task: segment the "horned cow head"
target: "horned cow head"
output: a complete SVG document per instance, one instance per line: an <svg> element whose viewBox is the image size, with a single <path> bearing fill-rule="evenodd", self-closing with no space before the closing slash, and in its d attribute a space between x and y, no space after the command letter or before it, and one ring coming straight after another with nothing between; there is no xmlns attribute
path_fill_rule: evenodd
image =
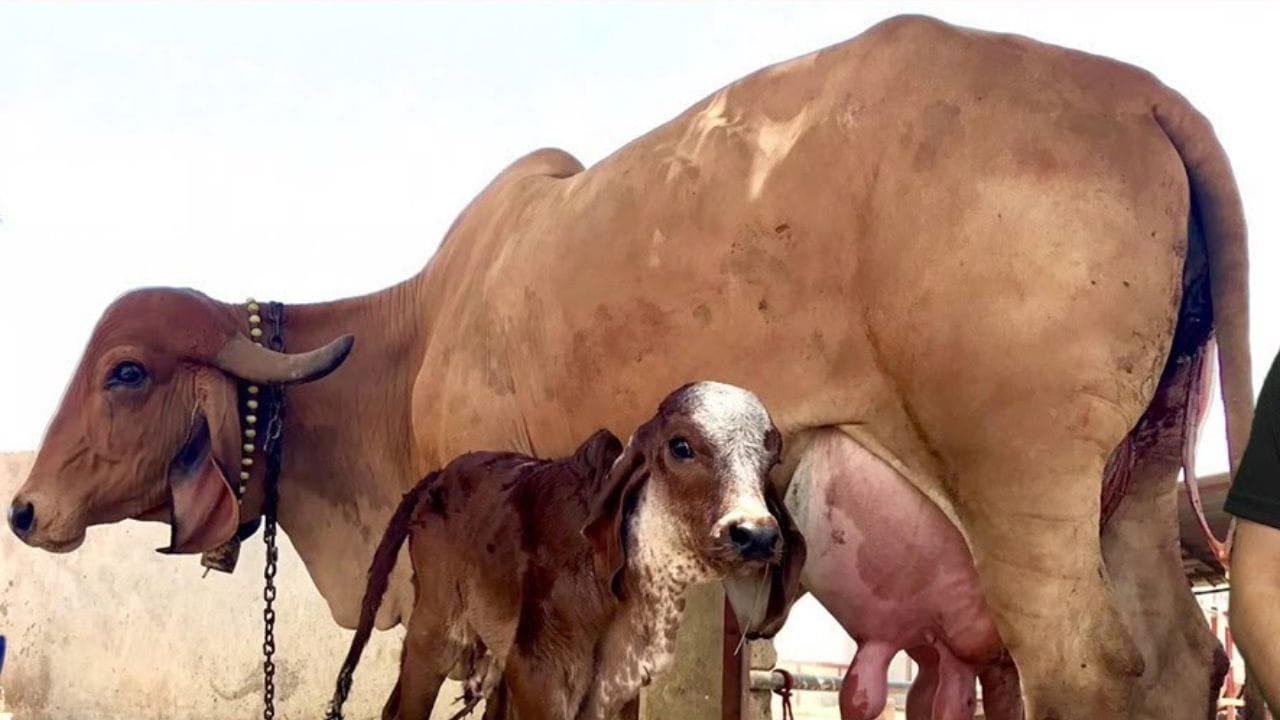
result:
<svg viewBox="0 0 1280 720"><path fill-rule="evenodd" d="M79 547L88 526L127 519L164 520L173 525L169 552L203 552L231 538L240 522L240 509L228 477L238 477L242 443L237 395L238 380L261 384L303 383L323 377L341 365L352 347L352 337L344 336L315 351L297 354L276 353L252 342L242 332L246 326L244 313L189 290L151 289L131 292L113 303L100 318L45 437L30 475L11 503L7 518L12 531L27 544L62 553Z"/></svg>

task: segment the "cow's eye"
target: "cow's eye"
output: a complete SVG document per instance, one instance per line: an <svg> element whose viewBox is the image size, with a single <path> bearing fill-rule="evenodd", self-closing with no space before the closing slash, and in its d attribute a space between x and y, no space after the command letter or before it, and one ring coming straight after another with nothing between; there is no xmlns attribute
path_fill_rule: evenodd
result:
<svg viewBox="0 0 1280 720"><path fill-rule="evenodd" d="M125 361L115 365L107 379L107 388L118 387L137 388L146 380L147 374L145 369L135 361Z"/></svg>
<svg viewBox="0 0 1280 720"><path fill-rule="evenodd" d="M693 459L695 454L693 449L687 440L678 436L671 439L668 444L669 449L673 457L679 460L685 461Z"/></svg>

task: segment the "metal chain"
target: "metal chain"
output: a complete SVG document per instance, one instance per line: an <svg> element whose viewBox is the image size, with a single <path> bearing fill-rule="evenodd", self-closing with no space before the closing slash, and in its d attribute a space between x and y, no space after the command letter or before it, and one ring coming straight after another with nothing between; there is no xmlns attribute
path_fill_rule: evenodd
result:
<svg viewBox="0 0 1280 720"><path fill-rule="evenodd" d="M278 551L276 543L278 497L279 493L278 481L280 476L282 435L284 420L284 396L282 387L276 384L264 387L268 410L268 419L264 449L266 457L263 515L263 537L266 548L266 560L264 572L264 639L263 643L264 703L263 720L275 720L275 643L274 630L276 615L274 608L276 593L275 579L278 567ZM265 307L268 330L267 346L274 351L283 352L284 346L282 333L283 319L283 307L278 303L270 303Z"/></svg>
<svg viewBox="0 0 1280 720"><path fill-rule="evenodd" d="M792 705L792 696L795 683L793 675L789 672L779 668L775 668L773 672L782 676L783 682L782 687L774 690L782 699L782 720L795 720L794 711Z"/></svg>
<svg viewBox="0 0 1280 720"><path fill-rule="evenodd" d="M275 646L274 632L275 612L273 605L276 595L274 580L277 569L277 552L275 540L276 523L272 520L267 520L264 529L264 539L266 546L266 558L263 617L264 621L263 663L264 681L264 707L263 716L264 720L274 720L275 716L274 698L275 694L275 686L274 682L275 666L274 660Z"/></svg>

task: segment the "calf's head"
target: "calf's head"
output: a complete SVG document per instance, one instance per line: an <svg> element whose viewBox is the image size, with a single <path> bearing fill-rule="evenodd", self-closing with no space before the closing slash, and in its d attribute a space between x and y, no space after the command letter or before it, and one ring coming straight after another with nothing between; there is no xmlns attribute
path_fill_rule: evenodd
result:
<svg viewBox="0 0 1280 720"><path fill-rule="evenodd" d="M253 343L242 332L247 325L244 309L220 304L194 291L153 289L131 292L113 303L100 319L49 427L29 477L8 508L8 522L13 532L27 544L58 552L70 551L82 543L87 526L131 518L165 520L173 526L168 552L201 552L229 540L240 522L239 508L228 477L240 480L241 445L253 439L242 439L237 394L237 380L261 384L306 382L326 375L341 363L353 345L349 335L317 350L295 355L273 352Z"/></svg>
<svg viewBox="0 0 1280 720"><path fill-rule="evenodd" d="M763 609L760 622L779 625L798 589L806 545L768 477L781 454L781 436L758 397L742 388L715 382L697 382L679 388L663 400L656 415L637 429L603 483L589 523L583 531L596 547L597 568L620 597L627 591L623 573L633 568L646 577L635 578L636 583L672 581L682 584L764 573L771 579L758 601Z"/></svg>

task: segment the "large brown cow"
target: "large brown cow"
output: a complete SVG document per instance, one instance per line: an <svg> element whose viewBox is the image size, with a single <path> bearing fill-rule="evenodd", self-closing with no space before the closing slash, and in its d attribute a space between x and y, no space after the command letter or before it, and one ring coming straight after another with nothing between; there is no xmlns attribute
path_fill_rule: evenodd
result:
<svg viewBox="0 0 1280 720"><path fill-rule="evenodd" d="M1171 717L1164 709L1200 718L1215 683L1212 640L1171 557L1155 549L1173 522L1164 491L1143 494L1100 540L1100 498L1104 466L1155 396L1177 324L1190 226L1203 228L1233 461L1239 455L1251 416L1244 221L1227 160L1206 119L1149 74L1115 62L1010 36L960 30L929 19L895 18L837 46L758 72L717 92L588 170L562 151L542 150L512 164L462 212L426 269L405 283L364 298L287 308L288 346L313 349L348 331L360 338L350 360L325 381L291 388L280 519L340 624L357 620L360 576L398 495L431 468L468 449L505 449L560 456L598 426L625 432L670 386L707 376L754 390L770 408L790 448L802 449L809 432L835 427L903 476L957 525L971 553L986 602L1020 673L1027 712L1033 718ZM245 312L195 294L154 290L128 295L106 310L15 506L29 544L72 549L90 524L163 511L166 471L185 443L197 404L210 419L231 413L233 379L219 359ZM109 373L127 358L140 360L151 374L132 390L106 386ZM390 625L410 610L409 584L403 575L381 621ZM256 509L260 478L253 475L244 512ZM778 479L784 483L796 458L789 452Z"/></svg>

